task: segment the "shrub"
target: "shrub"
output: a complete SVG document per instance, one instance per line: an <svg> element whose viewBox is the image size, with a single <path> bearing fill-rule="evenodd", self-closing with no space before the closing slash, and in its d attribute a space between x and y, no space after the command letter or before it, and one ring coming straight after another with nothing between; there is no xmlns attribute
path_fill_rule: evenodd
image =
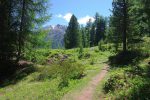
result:
<svg viewBox="0 0 150 100"><path fill-rule="evenodd" d="M93 57L92 56L90 63L90 65L94 65L94 61L95 61Z"/></svg>
<svg viewBox="0 0 150 100"><path fill-rule="evenodd" d="M147 66L147 76L150 77L150 64L148 65Z"/></svg>
<svg viewBox="0 0 150 100"><path fill-rule="evenodd" d="M98 53L100 51L98 49L94 49L95 53Z"/></svg>
<svg viewBox="0 0 150 100"><path fill-rule="evenodd" d="M87 59L91 57L91 54L89 53L85 53L84 58L85 58Z"/></svg>
<svg viewBox="0 0 150 100"><path fill-rule="evenodd" d="M84 54L83 53L83 46L80 46L79 53L79 54L78 58L81 59L82 58Z"/></svg>
<svg viewBox="0 0 150 100"><path fill-rule="evenodd" d="M48 80L58 77L62 80L59 81L61 81L59 87L62 88L68 85L68 81L71 79L78 79L82 78L82 77L84 73L84 66L81 64L72 62L68 60L64 60L66 61L62 61L56 62L52 64L50 65L52 66L45 66L45 67L40 69L40 71L39 69L40 73L36 79L34 80L40 81L48 79Z"/></svg>
<svg viewBox="0 0 150 100"><path fill-rule="evenodd" d="M42 69L40 69L40 75L39 73L38 78L37 76L35 80L40 81L42 81L48 79L55 78L57 73L57 71L55 67L46 66Z"/></svg>
<svg viewBox="0 0 150 100"><path fill-rule="evenodd" d="M123 87L124 85L125 78L121 75L118 74L114 75L110 76L110 78L104 83L103 90L106 92L104 93L112 92Z"/></svg>
<svg viewBox="0 0 150 100"><path fill-rule="evenodd" d="M31 61L35 63L42 64L42 65L46 64L46 60L51 53L48 49L36 49L38 50L30 51L26 52L25 54L25 58L23 59Z"/></svg>
<svg viewBox="0 0 150 100"><path fill-rule="evenodd" d="M98 45L98 49L102 51L106 51L105 50L106 47L102 45L104 45L104 41L102 40L100 41L99 41Z"/></svg>
<svg viewBox="0 0 150 100"><path fill-rule="evenodd" d="M62 86L66 86L69 84L67 84L69 79L79 79L83 76L84 72L84 68L83 65L76 63L72 63L68 61L65 61L59 64L61 65L58 67L60 67L59 70L59 76L60 76L62 80L60 81L63 81L59 84L61 84L61 89L62 87Z"/></svg>
<svg viewBox="0 0 150 100"><path fill-rule="evenodd" d="M138 83L135 84L134 84L131 94L130 93L127 97L131 100L139 100L137 99L142 100L149 100L150 98L150 94L149 96L150 90L150 83L146 82L143 82L139 81L139 82L137 81ZM140 79L136 79L138 80ZM139 83L140 82L140 84Z"/></svg>
<svg viewBox="0 0 150 100"><path fill-rule="evenodd" d="M115 71L111 71L114 73L111 73L110 77L107 79L103 86L103 89L105 93L110 93L107 95L111 96L110 95L117 100L122 100L126 99L131 100L149 100L150 98L150 94L149 96L150 90L150 78L145 75L144 69L139 66L131 66L127 68L121 68L121 70L117 68L117 70L115 67Z"/></svg>

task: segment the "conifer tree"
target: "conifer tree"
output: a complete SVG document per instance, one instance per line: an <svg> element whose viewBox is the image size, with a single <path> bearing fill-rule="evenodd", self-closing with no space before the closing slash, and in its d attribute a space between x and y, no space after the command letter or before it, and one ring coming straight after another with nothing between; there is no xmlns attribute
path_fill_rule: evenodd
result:
<svg viewBox="0 0 150 100"><path fill-rule="evenodd" d="M0 32L1 30L0 35L0 75L3 71L5 75L6 74L5 71L7 71L7 73L11 72L12 69L16 69L14 67L12 68L9 66L13 66L13 65L18 63L19 61L23 56L25 46L30 39L30 37L33 33L34 35L34 30L45 21L49 16L46 15L47 5L47 0L0 0ZM2 76L1 74L0 76Z"/></svg>
<svg viewBox="0 0 150 100"><path fill-rule="evenodd" d="M95 42L95 25L93 24L90 31L90 46L93 47Z"/></svg>
<svg viewBox="0 0 150 100"><path fill-rule="evenodd" d="M82 45L83 47L87 47L87 39L85 29L86 28L82 27L81 27L80 31L81 29L82 39Z"/></svg>
<svg viewBox="0 0 150 100"><path fill-rule="evenodd" d="M112 19L112 27L114 27L114 33L115 31L114 35L115 33L114 38L116 39L121 38L123 45L123 51L125 52L127 49L127 35L129 23L128 24L129 18L128 11L129 7L129 3L128 0L113 0L113 11L112 9L113 15L111 21Z"/></svg>
<svg viewBox="0 0 150 100"><path fill-rule="evenodd" d="M96 20L95 21L95 27L96 25L95 29L96 27L95 40L95 45L98 45L98 42L103 39L104 39L105 32L106 28L106 23L105 19L101 16L98 16L98 14L95 15Z"/></svg>
<svg viewBox="0 0 150 100"><path fill-rule="evenodd" d="M141 5L142 3L143 11L145 13L141 13L142 17L143 15L143 20L142 20L144 24L145 28L144 26L144 31L146 34L146 35L150 37L150 0L139 0L140 2Z"/></svg>
<svg viewBox="0 0 150 100"><path fill-rule="evenodd" d="M92 22L90 18L86 25L86 33L87 43L87 47L90 47L91 41L91 34Z"/></svg>
<svg viewBox="0 0 150 100"><path fill-rule="evenodd" d="M77 17L76 19L75 15L72 15L71 19L70 20L69 24L67 28L65 36L64 35L65 48L68 49L79 47L81 44L81 36L79 30L79 25L77 21Z"/></svg>

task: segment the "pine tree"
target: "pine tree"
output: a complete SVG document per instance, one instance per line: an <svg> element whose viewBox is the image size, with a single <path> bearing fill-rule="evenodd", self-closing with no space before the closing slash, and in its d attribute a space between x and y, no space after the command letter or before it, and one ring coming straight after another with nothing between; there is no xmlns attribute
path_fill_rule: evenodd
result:
<svg viewBox="0 0 150 100"><path fill-rule="evenodd" d="M96 12L95 17L95 26L96 28L99 21L99 18L100 16L98 12Z"/></svg>
<svg viewBox="0 0 150 100"><path fill-rule="evenodd" d="M67 28L65 36L64 35L65 48L68 49L79 47L81 44L81 36L79 30L79 26L77 21L77 17L76 19L75 15L72 15L71 19L70 20L69 24Z"/></svg>
<svg viewBox="0 0 150 100"><path fill-rule="evenodd" d="M100 17L99 13L96 13L95 16L95 23L94 21L95 27L95 41L94 42L95 46L99 44L98 43L100 39L99 40L100 36L100 33L98 32L99 28L99 17Z"/></svg>
<svg viewBox="0 0 150 100"><path fill-rule="evenodd" d="M141 37L145 35L146 32L144 31L147 25L143 22L143 19L145 19L143 15L145 15L144 10L143 12L143 7L140 2L141 1L133 0L129 0L128 9L128 16L129 14L128 23L128 27L129 25L128 29L128 33L129 33L127 37L128 47L131 49L135 44L140 42L142 38Z"/></svg>
<svg viewBox="0 0 150 100"><path fill-rule="evenodd" d="M18 45L17 53L18 51L17 60L18 62L19 60L23 55L21 54L23 54L26 41L28 41L29 37L29 35L34 33L33 29L36 27L37 28L49 18L50 17L46 15L46 11L48 7L48 2L45 0L35 0L37 1L31 0L20 0L22 1L18 1L18 6L16 6L16 10L17 8L18 10L18 14L17 21L19 24L19 29L17 33L18 33L18 39L17 44L18 42L17 47ZM18 9L19 7L22 9Z"/></svg>
<svg viewBox="0 0 150 100"><path fill-rule="evenodd" d="M5 61L7 65L8 64L10 63L8 62L12 62L11 61L15 56L15 47L14 45L17 38L16 37L15 29L11 28L14 26L13 23L13 18L12 11L14 4L15 3L11 0L12 1L8 0L0 0L0 13L1 11L0 16L0 65L1 63L0 67L3 67L1 66L5 65Z"/></svg>
<svg viewBox="0 0 150 100"><path fill-rule="evenodd" d="M127 49L127 35L129 23L128 22L129 18L128 13L128 4L129 4L128 0L114 0L112 4L113 4L113 8L112 12L113 12L112 20L112 24L116 33L115 37L113 38L120 38L120 34L122 34L121 38L122 36L123 49L124 53Z"/></svg>
<svg viewBox="0 0 150 100"><path fill-rule="evenodd" d="M82 38L82 45L83 47L87 47L87 39L86 35L85 28L82 26L80 30L81 30Z"/></svg>
<svg viewBox="0 0 150 100"><path fill-rule="evenodd" d="M90 46L93 47L95 42L95 25L93 24L91 29L90 32Z"/></svg>
<svg viewBox="0 0 150 100"><path fill-rule="evenodd" d="M106 23L105 19L101 16L97 17L98 16L96 13L95 19L96 17L95 24L96 28L95 26L96 30L95 37L95 45L98 45L98 42L103 39L104 39L105 32L106 28Z"/></svg>
<svg viewBox="0 0 150 100"><path fill-rule="evenodd" d="M18 62L23 56L23 54L25 46L30 39L30 37L33 33L34 35L34 30L48 18L49 17L44 15L46 15L46 9L49 8L45 5L47 5L47 1L45 0L0 0L0 32L1 30L0 35L0 75L3 71L5 75L6 74L5 71L8 73L15 69L14 67L9 67L12 66L18 63Z"/></svg>
<svg viewBox="0 0 150 100"><path fill-rule="evenodd" d="M86 25L86 33L87 43L87 47L90 47L91 41L91 34L92 22L90 18Z"/></svg>
<svg viewBox="0 0 150 100"><path fill-rule="evenodd" d="M141 2L139 3L143 5L141 5L143 8L143 13L140 14L143 16L142 22L143 20L144 26L144 31L146 34L146 35L150 37L150 0L138 0Z"/></svg>
<svg viewBox="0 0 150 100"><path fill-rule="evenodd" d="M109 29L109 38L113 38L110 40L113 41L115 43L116 49L120 43L123 43L123 46L124 52L127 47L130 47L130 49L138 43L140 43L142 40L141 36L142 37L149 34L150 33L149 28L149 21L148 12L149 10L146 10L145 11L145 5L147 9L150 7L146 5L150 4L148 2L148 0L146 4L145 3L146 0L145 1L129 0L114 0L113 3L113 11L112 9L113 14L110 18Z"/></svg>
<svg viewBox="0 0 150 100"><path fill-rule="evenodd" d="M118 19L114 16L110 16L109 27L108 31L109 29L108 33L107 40L110 42L114 43L115 49L117 51L118 51L118 47L119 45L122 41L122 37L120 33L120 27L118 23Z"/></svg>

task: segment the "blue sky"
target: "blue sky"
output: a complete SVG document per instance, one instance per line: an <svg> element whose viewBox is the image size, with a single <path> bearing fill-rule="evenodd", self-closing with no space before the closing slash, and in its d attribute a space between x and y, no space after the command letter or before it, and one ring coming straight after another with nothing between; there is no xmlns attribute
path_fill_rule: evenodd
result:
<svg viewBox="0 0 150 100"><path fill-rule="evenodd" d="M49 11L52 15L51 20L45 24L52 25L60 24L64 25L68 25L68 23L72 14L73 14L78 18L78 22L81 24L85 24L90 17L94 22L94 18L93 17L97 11L100 15L105 16L110 16L111 13L109 9L113 8L112 7L112 0L50 0L50 2L52 5Z"/></svg>

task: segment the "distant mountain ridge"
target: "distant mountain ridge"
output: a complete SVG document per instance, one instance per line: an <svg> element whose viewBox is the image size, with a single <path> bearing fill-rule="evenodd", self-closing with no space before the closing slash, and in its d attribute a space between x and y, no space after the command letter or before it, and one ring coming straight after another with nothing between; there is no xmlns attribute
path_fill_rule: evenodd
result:
<svg viewBox="0 0 150 100"><path fill-rule="evenodd" d="M64 48L64 35L67 28L67 26L63 25L59 25L59 24L55 26L52 26L52 25L44 27L44 29L50 29L50 32L48 34L48 38L51 40L52 44L52 48L55 49L60 48Z"/></svg>

